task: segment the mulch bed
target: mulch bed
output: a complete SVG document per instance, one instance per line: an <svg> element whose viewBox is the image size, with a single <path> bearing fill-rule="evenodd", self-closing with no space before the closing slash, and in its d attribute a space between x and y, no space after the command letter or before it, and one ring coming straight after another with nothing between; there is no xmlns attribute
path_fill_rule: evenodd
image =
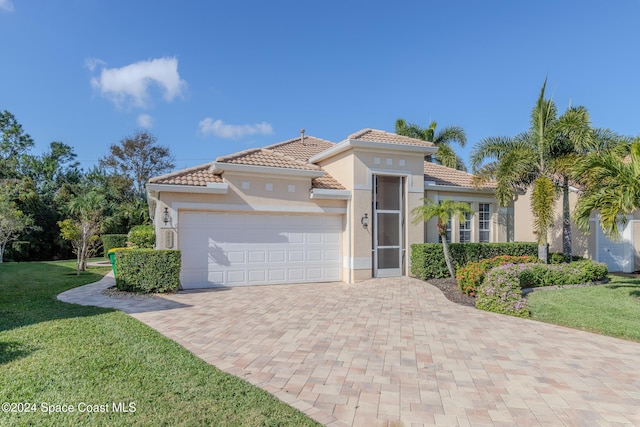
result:
<svg viewBox="0 0 640 427"><path fill-rule="evenodd" d="M458 285L456 280L451 278L444 278L440 279L428 279L426 282L435 286L440 289L447 299L453 302L461 305L475 307L476 305L476 298L467 295L460 292Z"/></svg>

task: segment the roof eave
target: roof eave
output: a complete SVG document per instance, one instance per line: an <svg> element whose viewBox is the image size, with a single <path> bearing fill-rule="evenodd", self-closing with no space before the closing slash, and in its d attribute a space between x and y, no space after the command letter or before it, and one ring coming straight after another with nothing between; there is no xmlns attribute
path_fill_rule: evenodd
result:
<svg viewBox="0 0 640 427"><path fill-rule="evenodd" d="M491 193L495 193L495 188L481 188L461 186L449 185L431 184L427 184L426 181L424 187L425 191L440 191L463 192L472 192Z"/></svg>
<svg viewBox="0 0 640 427"><path fill-rule="evenodd" d="M310 192L310 199L324 199L343 200L347 200L351 198L351 191L349 190L328 189L312 188Z"/></svg>
<svg viewBox="0 0 640 427"><path fill-rule="evenodd" d="M162 184L148 183L146 187L148 192L152 192L155 194L162 192L189 193L223 194L228 194L228 183L215 183L211 182L204 186L185 185L173 184Z"/></svg>
<svg viewBox="0 0 640 427"><path fill-rule="evenodd" d="M253 174L282 175L315 178L323 176L324 172L320 170L314 170L290 168L264 166L240 164L221 162L213 162L212 169L213 173L218 174L226 171L233 172L239 172Z"/></svg>

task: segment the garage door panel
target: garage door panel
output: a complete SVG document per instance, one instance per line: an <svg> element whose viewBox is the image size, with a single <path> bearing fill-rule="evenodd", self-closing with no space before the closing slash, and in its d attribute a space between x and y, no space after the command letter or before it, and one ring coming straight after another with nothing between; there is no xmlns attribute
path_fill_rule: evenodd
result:
<svg viewBox="0 0 640 427"><path fill-rule="evenodd" d="M183 265L182 283L184 288L192 288L229 285L268 284L342 280L342 217L335 215L318 216L295 214L257 214L190 212L180 212L180 247L182 251Z"/></svg>

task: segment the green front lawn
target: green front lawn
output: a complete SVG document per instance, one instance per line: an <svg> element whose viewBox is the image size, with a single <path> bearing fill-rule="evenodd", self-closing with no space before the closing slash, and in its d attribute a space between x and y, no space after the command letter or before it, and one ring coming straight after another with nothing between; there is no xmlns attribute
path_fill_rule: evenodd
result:
<svg viewBox="0 0 640 427"><path fill-rule="evenodd" d="M528 295L528 305L531 310L533 319L546 322L594 332L601 334L640 342L640 277L626 277L614 275L610 275L611 281L604 285L537 292Z"/></svg>
<svg viewBox="0 0 640 427"><path fill-rule="evenodd" d="M6 406L0 414L0 425L45 425L176 426L184 425L247 426L318 426L314 421L265 392L240 379L224 373L202 361L175 343L120 311L62 303L55 296L66 289L99 280L109 267L91 268L81 276L75 276L75 261L56 262L0 264L0 401L16 403L12 409L31 411L27 413L6 412ZM47 413L71 408L63 405L72 405L74 412Z"/></svg>

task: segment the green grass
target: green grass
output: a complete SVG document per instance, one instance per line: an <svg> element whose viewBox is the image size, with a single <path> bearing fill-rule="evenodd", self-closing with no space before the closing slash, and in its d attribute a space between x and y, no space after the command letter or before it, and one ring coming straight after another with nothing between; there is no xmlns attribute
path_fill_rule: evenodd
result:
<svg viewBox="0 0 640 427"><path fill-rule="evenodd" d="M565 289L532 293L528 295L528 304L531 310L533 319L541 321L594 332L604 335L640 342L640 277L627 277L610 275L611 281L604 285Z"/></svg>
<svg viewBox="0 0 640 427"><path fill-rule="evenodd" d="M36 413L0 413L0 426L20 425L57 426L61 425L162 426L318 426L314 421L265 392L240 379L222 372L199 359L178 345L136 320L118 311L69 304L58 301L56 295L67 289L99 280L109 267L92 268L76 277L74 261L0 264L0 402L26 402L35 405ZM41 409L51 409L51 405L73 405L77 412L46 414ZM109 412L98 413L78 412L81 403L108 407ZM113 403L130 409L129 402L134 404L135 412L114 412Z"/></svg>

